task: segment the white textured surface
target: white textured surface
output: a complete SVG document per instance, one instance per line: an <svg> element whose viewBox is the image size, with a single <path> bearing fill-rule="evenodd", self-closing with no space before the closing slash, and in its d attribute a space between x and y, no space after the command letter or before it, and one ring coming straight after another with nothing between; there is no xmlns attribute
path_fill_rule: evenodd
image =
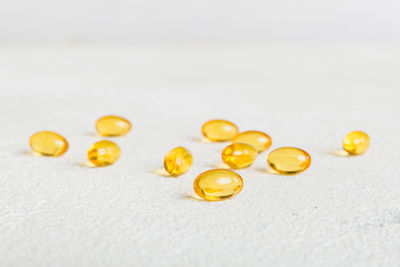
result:
<svg viewBox="0 0 400 267"><path fill-rule="evenodd" d="M174 47L129 47L0 48L0 240L0 266L312 266L397 266L400 260L400 160L399 77L400 55L398 47L348 46L287 46L283 45L217 46L202 46ZM245 182L244 190L233 200L210 203L193 198L192 182L199 173L221 163L219 154L225 144L201 143L200 129L202 122L217 117L227 118L237 123L241 130L258 129L268 132L273 138L273 148L289 145L299 146L309 151L313 159L312 168L298 176L279 176L266 173L266 154L261 154L252 168L239 171ZM114 139L122 148L122 157L115 165L105 168L89 168L84 165L86 149L99 138L94 131L94 123L99 116L110 113L124 115L133 122L133 130L128 136ZM31 134L43 128L63 133L70 143L70 150L60 158L35 157L29 153L28 139ZM195 162L189 173L176 179L160 176L155 170L162 168L163 154L176 145L184 145L193 152ZM362 129L371 135L372 145L367 154L357 157L340 157L332 152L341 148L341 139L349 130Z"/></svg>

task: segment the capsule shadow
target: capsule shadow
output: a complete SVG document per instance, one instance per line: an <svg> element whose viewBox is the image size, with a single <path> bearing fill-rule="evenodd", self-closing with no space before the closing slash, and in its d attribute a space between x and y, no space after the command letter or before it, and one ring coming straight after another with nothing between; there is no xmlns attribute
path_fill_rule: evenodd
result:
<svg viewBox="0 0 400 267"><path fill-rule="evenodd" d="M158 176L167 177L175 177L173 176L167 172L164 168L159 168L155 170L152 172L158 175Z"/></svg>
<svg viewBox="0 0 400 267"><path fill-rule="evenodd" d="M33 151L25 150L20 151L18 153L19 155L30 156L38 157L39 156L44 156L46 155L41 155L40 153Z"/></svg>
<svg viewBox="0 0 400 267"><path fill-rule="evenodd" d="M340 157L351 157L352 155L348 153L348 152L343 149L336 149L338 150L333 150L329 152L329 154Z"/></svg>
<svg viewBox="0 0 400 267"><path fill-rule="evenodd" d="M191 138L192 141L203 143L212 143L211 141L204 137L194 137L196 138Z"/></svg>
<svg viewBox="0 0 400 267"><path fill-rule="evenodd" d="M258 171L263 173L266 174L272 175L283 176L293 176L290 174L282 174L273 170L269 168L259 168Z"/></svg>
<svg viewBox="0 0 400 267"><path fill-rule="evenodd" d="M97 168L97 166L96 166L90 162L89 161L86 161L82 162L78 162L77 165L81 167L90 168Z"/></svg>
<svg viewBox="0 0 400 267"><path fill-rule="evenodd" d="M182 197L185 199L187 199L193 201L206 201L206 200L201 198L198 196L194 194L186 194Z"/></svg>
<svg viewBox="0 0 400 267"><path fill-rule="evenodd" d="M219 163L214 163L216 164L211 164L210 166L211 168L224 169L230 169L229 166L225 165L227 164Z"/></svg>
<svg viewBox="0 0 400 267"><path fill-rule="evenodd" d="M265 172L272 175L280 175L280 176L284 174L282 174L277 172L271 169L267 169ZM286 174L285 176L287 176Z"/></svg>

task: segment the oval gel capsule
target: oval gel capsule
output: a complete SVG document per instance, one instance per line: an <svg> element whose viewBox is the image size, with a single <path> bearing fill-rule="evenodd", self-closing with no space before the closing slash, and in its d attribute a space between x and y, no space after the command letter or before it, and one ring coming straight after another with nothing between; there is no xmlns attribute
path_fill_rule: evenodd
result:
<svg viewBox="0 0 400 267"><path fill-rule="evenodd" d="M237 135L238 131L238 127L234 124L231 122L225 120L221 120L217 119L219 120L212 120L205 123L202 127L202 133L205 137L211 141L216 142L230 141L233 137Z"/></svg>
<svg viewBox="0 0 400 267"><path fill-rule="evenodd" d="M211 201L218 201L225 200L231 198L235 196L242 190L243 186L243 180L241 176L234 172L230 170L224 169L214 169L202 173L196 178L193 185L195 193L202 198Z"/></svg>
<svg viewBox="0 0 400 267"><path fill-rule="evenodd" d="M122 117L110 115L111 116L105 116L98 119L96 123L96 129L99 134L103 136L110 136L108 137L125 135L127 133L131 130L131 123L126 119Z"/></svg>
<svg viewBox="0 0 400 267"><path fill-rule="evenodd" d="M34 151L46 156L60 156L68 150L68 142L64 137L57 133L49 131L41 131L36 133L31 136L29 142L31 147Z"/></svg>
<svg viewBox="0 0 400 267"><path fill-rule="evenodd" d="M167 153L164 159L164 165L167 172L173 176L178 176L188 171L192 165L193 159L192 155L191 155L190 151L183 147L177 147Z"/></svg>
<svg viewBox="0 0 400 267"><path fill-rule="evenodd" d="M106 140L102 140L93 144L89 149L87 153L88 158L90 162L94 164L95 166L102 167L110 165L116 162L119 158L121 154L121 150L117 144L111 141Z"/></svg>
<svg viewBox="0 0 400 267"><path fill-rule="evenodd" d="M270 136L262 132L258 131L244 131L246 132L242 132L237 135L232 139L232 143L246 143L251 145L256 149L258 153L262 152L266 150L270 147L272 143L271 138Z"/></svg>
<svg viewBox="0 0 400 267"><path fill-rule="evenodd" d="M283 147L275 150L270 153L267 160L270 167L277 172L281 174L297 174L302 172L306 170L310 166L311 162L311 158L309 154L305 151L301 149L293 147Z"/></svg>
<svg viewBox="0 0 400 267"><path fill-rule="evenodd" d="M228 146L222 151L222 155L221 155L223 162L229 166L231 168L236 169L240 169L248 167L252 165L255 160L257 156L257 152L255 148L252 146L248 144L242 143L235 143Z"/></svg>
<svg viewBox="0 0 400 267"><path fill-rule="evenodd" d="M370 144L370 140L369 136L365 133L361 131L353 131L348 134L347 134L343 140L343 147L349 154L353 155L357 155L365 153L368 149Z"/></svg>

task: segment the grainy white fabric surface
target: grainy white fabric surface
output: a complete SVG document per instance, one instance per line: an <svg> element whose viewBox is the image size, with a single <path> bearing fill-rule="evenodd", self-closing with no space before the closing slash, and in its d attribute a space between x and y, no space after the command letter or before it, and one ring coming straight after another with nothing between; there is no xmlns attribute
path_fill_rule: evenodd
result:
<svg viewBox="0 0 400 267"><path fill-rule="evenodd" d="M318 46L261 45L221 45L126 47L0 47L0 56L0 254L0 266L306 266L397 266L400 261L400 153L399 87L400 52L397 46L322 45ZM268 174L266 164L267 153L262 154L251 168L239 171L245 182L243 191L232 200L220 202L199 201L193 196L192 181L202 171L221 165L220 152L226 144L201 142L200 128L203 122L213 118L225 118L237 123L241 130L256 129L267 132L273 139L273 148L284 146L300 146L311 154L313 162L309 170L297 176L283 176ZM119 114L131 119L133 126L132 132L125 137L113 138L122 148L122 157L114 166L103 168L89 168L85 165L87 148L101 137L95 135L94 124L97 118L105 114ZM31 134L44 128L64 134L70 143L70 150L60 158L39 157L31 155L28 140ZM176 179L160 175L164 154L178 144L188 147L194 155L194 165L188 173ZM371 137L371 148L365 155L354 157L340 156L341 140L346 133L356 129L365 130Z"/></svg>

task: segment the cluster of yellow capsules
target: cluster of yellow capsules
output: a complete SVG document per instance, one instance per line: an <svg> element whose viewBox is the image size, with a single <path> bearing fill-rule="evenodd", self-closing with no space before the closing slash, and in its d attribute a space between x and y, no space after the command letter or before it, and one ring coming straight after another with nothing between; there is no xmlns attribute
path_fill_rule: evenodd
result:
<svg viewBox="0 0 400 267"><path fill-rule="evenodd" d="M260 131L250 131L240 132L237 126L233 123L226 120L212 120L205 123L202 127L202 133L204 137L213 142L222 142L231 141L232 144L225 147L221 154L222 161L231 169L241 169L249 167L253 164L259 154L269 149L272 143L271 137L267 134ZM212 169L201 173L194 181L193 187L196 194L202 198L211 201L218 201L231 198L238 194L243 188L243 180L241 176L235 172L229 169ZM270 152L267 158L267 162L271 169L279 174L290 175L298 174L308 169L311 164L311 156L305 151L296 147L281 147ZM192 165L193 161L193 157L189 150L183 147L177 147L166 154L164 161L164 165L167 172L171 175L176 177L188 171ZM359 131L352 131L343 140L343 148L351 155L358 155L363 153L368 149L370 141L366 133Z"/></svg>
<svg viewBox="0 0 400 267"><path fill-rule="evenodd" d="M31 147L35 152L45 156L59 156L65 153L68 149L69 145L66 139L61 135L51 131L41 131L31 135L29 142ZM108 140L102 140L93 144L88 150L87 155L88 159L94 166L101 167L110 165L117 161L121 154L121 148L115 143ZM97 120L96 125L96 130L101 136L110 137L121 136L127 134L131 129L131 124L127 119L117 116L104 116Z"/></svg>
<svg viewBox="0 0 400 267"><path fill-rule="evenodd" d="M205 123L202 127L202 133L204 137L213 142L220 142L231 141L231 144L224 148L221 155L222 160L230 169L241 169L249 167L253 164L259 154L269 149L272 143L271 137L265 133L258 131L250 131L240 132L237 126L231 122L224 120L212 120ZM239 174L229 169L212 169L202 173L195 179L193 184L195 193L202 198L211 201L217 201L231 198L238 194L243 188L243 179ZM308 169L311 164L311 157L306 151L295 147L281 147L270 152L266 160L271 169L280 174L291 175L300 173ZM32 135L29 141L33 150L41 155L50 156L59 156L65 153L69 146L67 140L59 134L51 131L41 131ZM93 144L88 150L87 155L88 159L94 166L101 167L110 165L117 161L121 154L121 150L117 144L108 140L102 140ZM186 172L192 167L193 157L189 150L183 147L177 147L167 153L164 160L165 169L171 175L176 177ZM127 119L117 116L103 116L96 123L97 132L102 136L111 137L126 135L131 129L131 124ZM351 155L358 155L363 153L368 149L370 141L366 133L359 131L352 131L343 140L343 148Z"/></svg>

